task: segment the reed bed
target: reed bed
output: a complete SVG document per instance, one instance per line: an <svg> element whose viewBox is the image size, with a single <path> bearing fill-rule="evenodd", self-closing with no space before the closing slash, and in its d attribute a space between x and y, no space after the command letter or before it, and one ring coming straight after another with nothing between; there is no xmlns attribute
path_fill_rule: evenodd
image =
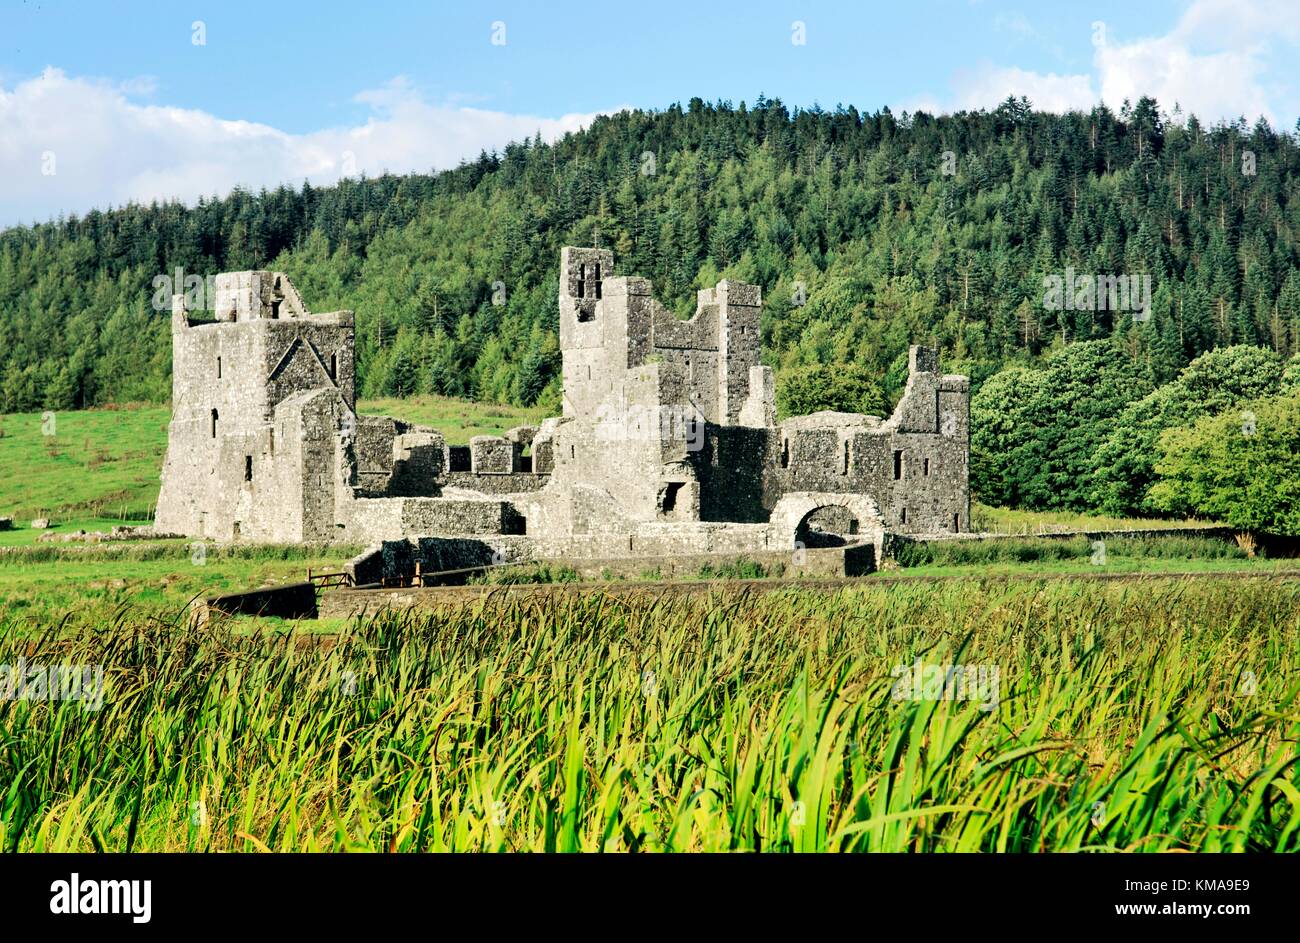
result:
<svg viewBox="0 0 1300 943"><path fill-rule="evenodd" d="M96 711L77 701L0 700L0 846L6 850L383 851L1285 851L1300 850L1299 714L1300 586L1280 580L1161 580L1130 584L966 582L755 594L723 589L707 597L492 596L476 604L364 619L334 639L303 632L250 634L245 625L216 623L201 631L124 611L99 631L0 632L0 663L98 665L104 669L103 705ZM997 696L962 699L960 689L899 691L899 670L920 664L996 670Z"/></svg>

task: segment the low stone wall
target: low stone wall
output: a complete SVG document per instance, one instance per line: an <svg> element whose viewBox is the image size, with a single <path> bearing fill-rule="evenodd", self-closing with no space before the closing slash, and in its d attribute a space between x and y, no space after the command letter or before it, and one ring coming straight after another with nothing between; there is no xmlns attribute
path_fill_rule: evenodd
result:
<svg viewBox="0 0 1300 943"><path fill-rule="evenodd" d="M540 490L550 481L551 475L526 472L518 472L507 474L479 474L471 472L449 472L443 478L443 488L459 488L476 491L488 495L502 495L524 493Z"/></svg>
<svg viewBox="0 0 1300 943"><path fill-rule="evenodd" d="M213 612L231 615L252 615L290 619L316 618L318 612L315 586L310 581L274 586L262 587L252 590L208 598L202 606L206 611L200 616L206 620Z"/></svg>
<svg viewBox="0 0 1300 943"><path fill-rule="evenodd" d="M870 542L843 547L761 553L739 556L724 554L701 554L633 557L605 560L586 558L553 558L536 561L551 567L572 569L584 580L639 580L652 575L657 581L693 579L707 566L717 570L743 561L761 565L769 575L818 579L834 579L867 575L875 570L875 548ZM427 595L417 586L381 588L375 585L380 579L368 579L368 585L322 592L319 613L324 618L349 618L390 609L414 608L435 597ZM410 566L410 552L394 543L365 553L348 564L359 575L385 574L384 567ZM479 569L463 570L428 584L432 586L459 584L491 567L483 566ZM599 592L600 582L564 584ZM436 537L423 540L451 544ZM387 570L386 576L398 576L397 570ZM445 552L457 552L455 547L442 547ZM484 584L485 593L494 587ZM655 584L647 580L647 590Z"/></svg>
<svg viewBox="0 0 1300 943"><path fill-rule="evenodd" d="M519 533L524 529L523 519L509 502L500 500L421 497L386 497L360 499L352 502L347 527L339 532L338 538L358 543L377 539L399 539L405 534L493 535Z"/></svg>
<svg viewBox="0 0 1300 943"><path fill-rule="evenodd" d="M695 578L706 566L716 570L732 564L751 562L762 566L769 575L811 576L828 578L865 575L875 569L874 549L869 543L845 547L813 549L798 551L766 551L736 555L724 553L653 555L604 560L584 558L549 558L541 562L549 566L573 569L582 579L637 579L654 572L657 579Z"/></svg>
<svg viewBox="0 0 1300 943"><path fill-rule="evenodd" d="M485 539L424 537L387 541L371 548L346 563L343 569L348 575L353 586L366 586L390 580L407 580L416 576L514 562L521 559L522 540L506 538Z"/></svg>

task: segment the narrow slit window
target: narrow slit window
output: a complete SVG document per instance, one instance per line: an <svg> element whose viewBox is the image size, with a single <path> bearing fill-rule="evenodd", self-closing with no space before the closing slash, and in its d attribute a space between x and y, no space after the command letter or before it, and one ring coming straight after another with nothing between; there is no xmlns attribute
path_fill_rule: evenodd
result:
<svg viewBox="0 0 1300 943"><path fill-rule="evenodd" d="M930 461L928 457L923 460L923 476L929 476L930 472Z"/></svg>
<svg viewBox="0 0 1300 943"><path fill-rule="evenodd" d="M212 409L210 414L211 426L211 437L215 439L217 437L218 423L219 418L217 409Z"/></svg>
<svg viewBox="0 0 1300 943"><path fill-rule="evenodd" d="M953 528L954 532L960 531L960 516L959 512L953 514Z"/></svg>
<svg viewBox="0 0 1300 943"><path fill-rule="evenodd" d="M222 376L222 359L219 355L216 359L216 375L219 380Z"/></svg>
<svg viewBox="0 0 1300 943"><path fill-rule="evenodd" d="M901 508L901 515L900 522L905 525L907 522L907 509L905 506Z"/></svg>
<svg viewBox="0 0 1300 943"><path fill-rule="evenodd" d="M244 476L245 482L251 482L253 479L253 459L251 455L245 455Z"/></svg>
<svg viewBox="0 0 1300 943"><path fill-rule="evenodd" d="M848 474L850 466L850 448L848 440L845 440L843 447L843 462L842 473L846 475Z"/></svg>
<svg viewBox="0 0 1300 943"><path fill-rule="evenodd" d="M337 353L331 355L330 359L329 372L331 380L337 380Z"/></svg>
<svg viewBox="0 0 1300 943"><path fill-rule="evenodd" d="M901 480L903 476L903 450L894 450L893 455L893 476L894 480Z"/></svg>
<svg viewBox="0 0 1300 943"><path fill-rule="evenodd" d="M601 299L601 271L600 264L598 261L594 266L594 298L598 300Z"/></svg>
<svg viewBox="0 0 1300 943"><path fill-rule="evenodd" d="M781 457L781 468L789 468L789 440L784 438L783 443Z"/></svg>

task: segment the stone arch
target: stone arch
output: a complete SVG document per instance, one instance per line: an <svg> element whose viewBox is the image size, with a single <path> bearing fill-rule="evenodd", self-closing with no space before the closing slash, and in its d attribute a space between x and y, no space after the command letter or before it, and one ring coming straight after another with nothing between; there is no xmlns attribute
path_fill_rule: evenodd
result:
<svg viewBox="0 0 1300 943"><path fill-rule="evenodd" d="M851 493L811 492L791 492L780 498L772 511L769 522L769 547L793 547L798 542L810 547L816 543L807 540L810 522L825 521L847 522L841 543L866 542L874 543L879 553L883 542L884 522L877 502L867 495ZM834 543L820 543L826 547Z"/></svg>

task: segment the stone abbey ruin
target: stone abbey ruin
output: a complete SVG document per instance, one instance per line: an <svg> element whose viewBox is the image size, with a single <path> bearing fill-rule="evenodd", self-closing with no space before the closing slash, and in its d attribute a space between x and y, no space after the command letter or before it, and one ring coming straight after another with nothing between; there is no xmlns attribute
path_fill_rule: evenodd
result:
<svg viewBox="0 0 1300 943"><path fill-rule="evenodd" d="M157 530L222 541L376 544L446 569L495 561L669 559L724 554L734 557L830 546L866 548L868 569L879 559L887 534L950 533L968 529L969 384L965 377L940 374L936 350L912 346L906 389L891 418L827 411L775 422L773 371L760 363L760 290L728 280L699 293L696 313L682 321L653 298L648 279L616 275L609 250L571 247L562 250L559 307L563 389L563 415L452 447L433 429L355 412L354 317L349 311L313 315L284 274L254 271L218 275L214 322L191 320L182 295L173 299L173 411L156 520Z"/></svg>

